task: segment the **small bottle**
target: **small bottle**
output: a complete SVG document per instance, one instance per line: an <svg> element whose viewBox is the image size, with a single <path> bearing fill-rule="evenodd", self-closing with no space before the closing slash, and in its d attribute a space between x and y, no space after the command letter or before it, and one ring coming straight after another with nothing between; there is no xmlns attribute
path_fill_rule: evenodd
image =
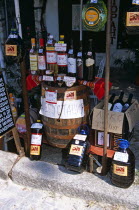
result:
<svg viewBox="0 0 139 210"><path fill-rule="evenodd" d="M66 76L67 74L67 55L66 51L58 51L57 54L57 59L58 71L58 75ZM60 41L59 42L64 44L64 35L60 35Z"/></svg>
<svg viewBox="0 0 139 210"><path fill-rule="evenodd" d="M15 23L13 21L11 31L9 36L8 37L8 38L5 43L5 59L7 64L12 65L12 64L17 62L18 63L22 61L23 59L24 53L24 49L23 42L17 31Z"/></svg>
<svg viewBox="0 0 139 210"><path fill-rule="evenodd" d="M115 112L122 112L122 110L124 103L122 99L123 99L124 94L123 90L120 94L119 98L116 100L115 101L113 105L111 110Z"/></svg>
<svg viewBox="0 0 139 210"><path fill-rule="evenodd" d="M35 75L38 74L38 58L36 49L35 38L31 38L31 46L32 46L30 50L29 56L30 60L30 68L31 74Z"/></svg>
<svg viewBox="0 0 139 210"><path fill-rule="evenodd" d="M68 76L72 77L76 77L76 58L74 52L73 44L73 40L71 40L71 44L70 48L68 52Z"/></svg>
<svg viewBox="0 0 139 210"><path fill-rule="evenodd" d="M30 153L30 159L33 160L39 160L41 157L41 151L42 139L43 129L43 125L40 120L37 120L37 122L32 124L31 127L31 138Z"/></svg>
<svg viewBox="0 0 139 210"><path fill-rule="evenodd" d="M94 57L93 53L94 55L92 48L92 39L89 39L89 47L88 51L86 55L85 64L85 76L87 81L94 81L95 79L95 61Z"/></svg>
<svg viewBox="0 0 139 210"><path fill-rule="evenodd" d="M49 35L48 38L46 48L46 57L47 69L48 69L54 72L55 75L57 72L57 54L54 47L55 42L54 41L53 35Z"/></svg>
<svg viewBox="0 0 139 210"><path fill-rule="evenodd" d="M77 55L77 77L79 80L83 80L84 76L83 67L83 63L82 50L82 43L80 43L80 47L78 52Z"/></svg>
<svg viewBox="0 0 139 210"><path fill-rule="evenodd" d="M42 38L39 39L39 43L38 58L38 70L40 75L45 75L46 67L46 56L44 46L44 39Z"/></svg>
<svg viewBox="0 0 139 210"><path fill-rule="evenodd" d="M133 94L131 94L133 93L129 94L129 96L127 100L124 104L122 110L122 112L124 112L129 108L132 103Z"/></svg>
<svg viewBox="0 0 139 210"><path fill-rule="evenodd" d="M119 143L119 147L118 151L116 151L112 160L112 163L110 171L110 176L112 184L113 184L118 187L123 188L128 188L134 182L135 174L135 157L133 153L129 148L129 142L126 140L122 139L118 139Z"/></svg>

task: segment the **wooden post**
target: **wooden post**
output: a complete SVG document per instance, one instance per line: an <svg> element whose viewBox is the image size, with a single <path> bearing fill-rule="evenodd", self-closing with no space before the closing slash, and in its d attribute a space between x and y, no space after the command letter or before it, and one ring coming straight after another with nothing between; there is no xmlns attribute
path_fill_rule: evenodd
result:
<svg viewBox="0 0 139 210"><path fill-rule="evenodd" d="M25 61L23 58L23 60L20 64L21 73L22 89L23 96L24 108L25 113L26 129L26 140L24 137L25 148L25 152L26 156L29 156L30 152L30 144L31 134L31 130L30 125L31 127L30 118L29 108L28 99L28 93L26 87L26 72Z"/></svg>
<svg viewBox="0 0 139 210"><path fill-rule="evenodd" d="M110 41L111 35L110 37L111 21L111 1L113 0L107 0L108 14L107 24L106 37L106 60L105 77L105 90L104 107L104 147L103 151L102 166L102 175L106 175L107 171L107 141L108 125L108 105L109 89L109 85L110 69Z"/></svg>

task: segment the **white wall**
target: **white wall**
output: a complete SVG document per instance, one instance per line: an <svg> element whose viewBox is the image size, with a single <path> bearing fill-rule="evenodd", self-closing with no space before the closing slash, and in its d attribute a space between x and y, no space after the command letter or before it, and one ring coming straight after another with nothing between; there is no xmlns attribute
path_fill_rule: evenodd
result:
<svg viewBox="0 0 139 210"><path fill-rule="evenodd" d="M58 12L58 0L49 0L47 1L46 10L45 16L44 19L45 17L45 22L47 29L48 33L51 33L58 42L59 38L59 27Z"/></svg>

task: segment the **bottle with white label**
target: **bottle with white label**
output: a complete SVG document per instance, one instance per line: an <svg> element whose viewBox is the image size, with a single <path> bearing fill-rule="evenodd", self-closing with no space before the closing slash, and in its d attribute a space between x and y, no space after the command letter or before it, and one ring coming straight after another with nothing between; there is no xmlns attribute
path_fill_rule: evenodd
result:
<svg viewBox="0 0 139 210"><path fill-rule="evenodd" d="M73 40L71 40L71 44L70 48L68 52L68 76L72 77L76 77L76 58L74 52L73 44Z"/></svg>
<svg viewBox="0 0 139 210"><path fill-rule="evenodd" d="M95 64L94 53L92 49L92 39L89 39L89 47L86 55L85 64L85 79L88 81L94 81L95 79Z"/></svg>
<svg viewBox="0 0 139 210"><path fill-rule="evenodd" d="M124 103L122 99L123 99L124 94L123 90L120 94L119 98L116 100L115 101L113 105L111 110L115 112L122 112L122 110Z"/></svg>
<svg viewBox="0 0 139 210"><path fill-rule="evenodd" d="M44 39L42 38L39 39L39 43L38 58L38 70L40 75L45 75L46 67L46 56L44 46Z"/></svg>
<svg viewBox="0 0 139 210"><path fill-rule="evenodd" d="M57 59L58 71L58 75L66 76L67 74L67 52L65 51L60 51L58 52L57 53ZM64 35L60 35L60 41L58 41L64 44Z"/></svg>
<svg viewBox="0 0 139 210"><path fill-rule="evenodd" d="M83 63L82 48L82 42L80 42L80 46L79 50L77 54L77 78L81 80L83 80L84 76L83 67Z"/></svg>
<svg viewBox="0 0 139 210"><path fill-rule="evenodd" d="M43 129L43 125L40 120L37 120L37 122L32 124L31 127L31 138L30 153L30 159L33 160L39 160L41 157L41 153L42 139Z"/></svg>
<svg viewBox="0 0 139 210"><path fill-rule="evenodd" d="M135 157L133 153L129 148L129 143L127 140L123 139L119 139L118 138L117 143L119 146L119 147L118 151L116 151L112 159L112 163L110 171L110 176L112 184L113 184L118 187L123 188L128 188L134 182L135 174Z"/></svg>

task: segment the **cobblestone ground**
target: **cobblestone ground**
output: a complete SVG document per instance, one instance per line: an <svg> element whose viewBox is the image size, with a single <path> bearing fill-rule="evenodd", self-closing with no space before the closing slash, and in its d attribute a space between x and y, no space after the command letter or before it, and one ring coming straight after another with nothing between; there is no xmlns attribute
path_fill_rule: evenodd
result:
<svg viewBox="0 0 139 210"><path fill-rule="evenodd" d="M0 210L127 210L129 209L124 206L120 206L116 205L114 206L104 203L97 203L94 201L86 201L79 199L75 198L71 198L54 193L56 194L54 194L50 192L40 190L27 187L21 186L14 184L11 180L5 181L0 179Z"/></svg>

